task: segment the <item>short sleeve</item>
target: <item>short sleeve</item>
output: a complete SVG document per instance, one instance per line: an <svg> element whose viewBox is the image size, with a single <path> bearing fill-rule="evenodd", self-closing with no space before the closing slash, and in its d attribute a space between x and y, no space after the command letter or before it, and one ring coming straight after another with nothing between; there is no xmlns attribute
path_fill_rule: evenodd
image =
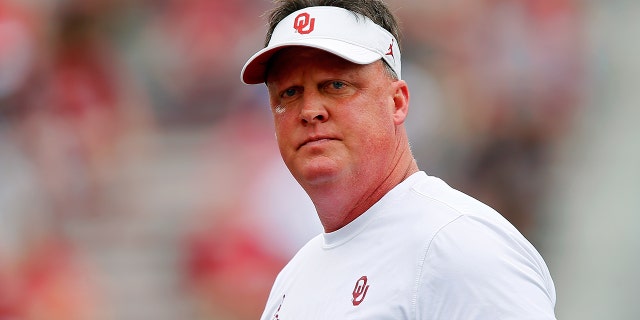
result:
<svg viewBox="0 0 640 320"><path fill-rule="evenodd" d="M511 231L474 217L461 216L438 231L428 245L417 283L415 311L416 319L484 319L488 320L507 319L554 319L555 290L547 268L542 258L529 242L514 229Z"/></svg>

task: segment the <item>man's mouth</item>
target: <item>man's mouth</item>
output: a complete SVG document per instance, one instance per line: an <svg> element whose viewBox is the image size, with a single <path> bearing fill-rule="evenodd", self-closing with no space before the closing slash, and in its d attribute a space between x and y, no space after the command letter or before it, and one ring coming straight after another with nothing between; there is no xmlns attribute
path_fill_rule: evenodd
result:
<svg viewBox="0 0 640 320"><path fill-rule="evenodd" d="M305 140L298 148L299 149L303 147L304 146L311 146L327 142L327 141L336 140L336 139L330 137L322 136L319 136L315 137L311 137Z"/></svg>

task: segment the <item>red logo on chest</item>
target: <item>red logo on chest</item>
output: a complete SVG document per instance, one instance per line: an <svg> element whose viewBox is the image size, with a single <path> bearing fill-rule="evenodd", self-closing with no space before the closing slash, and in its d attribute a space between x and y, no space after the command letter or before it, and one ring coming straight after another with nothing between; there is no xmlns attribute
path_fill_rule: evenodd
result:
<svg viewBox="0 0 640 320"><path fill-rule="evenodd" d="M352 302L353 306L357 306L361 304L363 301L365 297L368 290L369 286L367 283L368 280L366 276L362 276L356 283L352 294L353 297Z"/></svg>
<svg viewBox="0 0 640 320"><path fill-rule="evenodd" d="M293 28L296 29L298 33L303 34L307 34L311 33L314 29L315 22L315 18L311 18L309 14L305 12L303 12L298 15L295 19Z"/></svg>

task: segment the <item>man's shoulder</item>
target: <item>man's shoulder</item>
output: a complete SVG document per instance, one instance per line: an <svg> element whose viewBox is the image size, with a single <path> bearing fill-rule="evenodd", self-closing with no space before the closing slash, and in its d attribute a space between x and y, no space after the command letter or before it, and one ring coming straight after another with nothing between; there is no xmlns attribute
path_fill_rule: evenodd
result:
<svg viewBox="0 0 640 320"><path fill-rule="evenodd" d="M440 179L430 176L426 176L418 182L413 184L407 197L406 202L411 204L412 217L416 217L416 223L429 224L436 229L433 237L454 237L459 241L469 238L478 237L486 237L503 241L507 243L516 243L530 245L521 233L506 219L498 212L489 206L474 198L453 188ZM471 242L479 240L471 238Z"/></svg>
<svg viewBox="0 0 640 320"><path fill-rule="evenodd" d="M450 245L462 247L456 250L464 250L469 249L475 252L489 253L498 247L479 245L484 242L494 242L501 243L504 250L525 250L525 254L537 256L537 252L525 237L508 221L499 213L490 207L474 198L451 187L442 180L425 174L419 179L414 179L409 188L396 195L396 199L388 206L389 212L385 220L380 223L389 226L387 232L397 232L403 230L397 237L402 238L405 243L415 242L430 247L439 246L441 249Z"/></svg>
<svg viewBox="0 0 640 320"><path fill-rule="evenodd" d="M449 211L453 214L476 214L480 212L488 212L495 211L485 204L469 195L462 192L449 185L443 180L437 177L424 174L413 181L409 189L414 198L423 204L429 203L434 204L439 204L444 211Z"/></svg>
<svg viewBox="0 0 640 320"><path fill-rule="evenodd" d="M427 227L438 230L448 224L462 216L475 217L506 226L510 225L501 215L490 207L474 198L452 187L442 180L436 177L427 175L423 172L418 172L401 191L392 195L389 207L408 218L406 223L417 224L423 224Z"/></svg>

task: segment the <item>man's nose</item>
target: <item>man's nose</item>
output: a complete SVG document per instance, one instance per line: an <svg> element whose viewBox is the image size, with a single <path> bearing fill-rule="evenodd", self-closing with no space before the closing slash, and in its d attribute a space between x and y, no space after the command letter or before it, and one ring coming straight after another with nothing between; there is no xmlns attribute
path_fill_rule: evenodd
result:
<svg viewBox="0 0 640 320"><path fill-rule="evenodd" d="M329 118L329 114L322 102L318 97L310 96L305 97L305 98L303 107L300 114L301 121L304 125L318 123L326 122Z"/></svg>

